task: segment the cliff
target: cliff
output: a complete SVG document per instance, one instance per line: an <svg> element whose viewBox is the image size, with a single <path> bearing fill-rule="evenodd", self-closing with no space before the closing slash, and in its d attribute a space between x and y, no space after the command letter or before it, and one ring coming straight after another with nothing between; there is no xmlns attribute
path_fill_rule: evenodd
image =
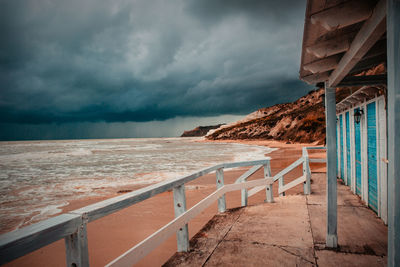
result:
<svg viewBox="0 0 400 267"><path fill-rule="evenodd" d="M207 139L212 140L245 139L261 139L285 141L291 143L295 142L302 143L311 143L315 142L320 145L325 143L325 114L323 101L324 97L324 89L317 89L310 92L306 95L291 103L279 104L269 107L260 109L248 115L242 120L226 125L224 125L217 129L209 132L206 136ZM359 88L344 88L336 90L336 101L338 102Z"/></svg>
<svg viewBox="0 0 400 267"><path fill-rule="evenodd" d="M320 89L315 91L311 91L306 95L292 103L278 104L271 107L261 109L252 113L240 121L222 127L207 135L206 138L212 140L237 139L269 139L293 142L309 143L314 142L322 145L325 141L325 117L323 103L323 90Z"/></svg>
<svg viewBox="0 0 400 267"><path fill-rule="evenodd" d="M180 136L183 137L195 137L204 136L211 130L216 129L220 127L225 124L217 124L219 125L207 126L200 126L188 131L184 131L184 133Z"/></svg>

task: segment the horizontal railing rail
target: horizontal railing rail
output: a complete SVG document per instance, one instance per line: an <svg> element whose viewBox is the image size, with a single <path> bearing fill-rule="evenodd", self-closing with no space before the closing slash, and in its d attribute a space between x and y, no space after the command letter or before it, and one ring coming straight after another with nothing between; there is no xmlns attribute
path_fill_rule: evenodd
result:
<svg viewBox="0 0 400 267"><path fill-rule="evenodd" d="M231 187L224 187L223 176L223 170L232 168L254 166L262 166L270 171L270 157L261 160L226 163L219 164L199 171L189 175L155 184L144 188L109 199L60 215L2 235L0 235L0 264L4 264L54 242L64 238L65 240L67 266L88 266L89 262L86 227L87 223L103 217L109 214L114 213L122 209L169 190L174 190L174 202L185 202L184 189L184 184L214 171L216 171L217 179L217 187L222 193ZM188 249L182 243L188 243L187 236L184 238L178 230L178 250L184 251ZM175 206L175 214L177 218L186 212L186 203L181 203L177 210ZM218 200L218 211L225 211L225 197L223 193ZM238 185L246 187L255 183L244 183ZM269 191L269 185L266 185L266 190Z"/></svg>

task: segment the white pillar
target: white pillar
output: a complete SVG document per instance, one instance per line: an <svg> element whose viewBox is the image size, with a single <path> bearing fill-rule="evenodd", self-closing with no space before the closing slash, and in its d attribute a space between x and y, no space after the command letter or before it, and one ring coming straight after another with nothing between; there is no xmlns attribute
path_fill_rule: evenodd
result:
<svg viewBox="0 0 400 267"><path fill-rule="evenodd" d="M337 247L337 187L336 170L337 172L336 155L337 151L336 150L337 146L336 141L336 109L335 88L329 88L325 82L325 102L326 124L327 169L327 182L326 180L327 188L326 192L327 196L327 224L326 247L335 248Z"/></svg>
<svg viewBox="0 0 400 267"><path fill-rule="evenodd" d="M389 162L388 167L388 252L388 266L400 266L400 0L388 0L387 11L387 61L388 83L387 93L388 105L388 158Z"/></svg>
<svg viewBox="0 0 400 267"><path fill-rule="evenodd" d="M186 212L186 204L185 185L183 184L173 188L174 210L175 214L175 218L178 217L185 212ZM177 242L177 251L180 252L187 252L189 249L189 243L188 224L185 224L183 227L178 230L176 234Z"/></svg>

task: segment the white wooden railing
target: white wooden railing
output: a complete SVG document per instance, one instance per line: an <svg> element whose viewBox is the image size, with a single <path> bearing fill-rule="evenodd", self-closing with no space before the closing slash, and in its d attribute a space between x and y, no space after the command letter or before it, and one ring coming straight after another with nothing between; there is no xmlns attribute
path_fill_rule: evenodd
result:
<svg viewBox="0 0 400 267"><path fill-rule="evenodd" d="M86 227L87 223L98 219L161 193L172 189L174 195L175 219L146 239L109 264L114 266L119 262L124 263L127 259L130 265L139 260L176 231L178 243L178 251L188 251L188 237L187 222L218 198L218 210L223 213L226 208L225 193L232 191L260 186L266 188L267 201L272 201L272 183L270 165L270 158L261 160L218 164L189 175L156 184L81 208L5 234L0 236L0 264L6 263L56 241L64 238L65 240L67 266L89 266L88 245ZM206 198L187 211L184 185L189 182L216 170L217 190ZM230 185L224 185L223 169L251 166L264 167L264 179L247 182L246 180L253 172L242 175L242 182Z"/></svg>
<svg viewBox="0 0 400 267"><path fill-rule="evenodd" d="M56 241L65 238L67 267L89 266L88 245L86 227L87 223L98 219L166 191L173 189L175 219L129 250L111 262L106 266L131 266L137 262L176 232L177 236L177 245L178 251L189 251L188 222L218 199L218 211L223 213L226 209L225 193L241 189L241 206L247 206L248 198L262 190L266 190L266 202L273 202L272 188L274 181L279 180L279 194L284 195L286 191L300 183L304 183L304 194L311 194L310 185L311 171L308 162L324 162L320 159L309 159L307 150L316 148L304 148L302 157L273 177L271 175L270 157L262 160L218 164L189 175L149 186L123 195L102 201L49 219L0 236L0 264L6 263ZM216 172L216 180L217 190L188 210L186 208L185 184L214 171ZM224 169L242 167L253 166L236 180L234 184L224 185ZM303 164L303 175L288 184L284 185L284 176L301 164ZM246 181L249 177L261 168L264 168L264 179Z"/></svg>

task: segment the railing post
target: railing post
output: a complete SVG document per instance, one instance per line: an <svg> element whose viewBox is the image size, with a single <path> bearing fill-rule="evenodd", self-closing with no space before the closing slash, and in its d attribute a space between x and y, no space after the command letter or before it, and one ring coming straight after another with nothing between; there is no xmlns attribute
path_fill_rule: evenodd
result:
<svg viewBox="0 0 400 267"><path fill-rule="evenodd" d="M282 176L284 175L280 176L278 182L279 180L279 187L278 187L279 189L283 187L284 185L284 176ZM283 193L279 194L279 196L285 196L285 192L281 192Z"/></svg>
<svg viewBox="0 0 400 267"><path fill-rule="evenodd" d="M266 198L265 202L269 203L273 203L274 202L273 197L273 190L272 183L266 186ZM271 170L270 161L267 161L269 162L265 165L264 166L264 178L271 177Z"/></svg>
<svg viewBox="0 0 400 267"><path fill-rule="evenodd" d="M88 267L89 265L88 247L87 232L86 226L87 222L87 218L82 218L82 222L77 231L77 232L66 237L65 236L66 259L67 267Z"/></svg>
<svg viewBox="0 0 400 267"><path fill-rule="evenodd" d="M217 189L218 189L224 186L224 177L223 168L220 168L216 170ZM219 198L218 201L218 211L221 212L225 212L226 210L226 205L225 194Z"/></svg>
<svg viewBox="0 0 400 267"><path fill-rule="evenodd" d="M309 159L308 152L306 147L303 147L303 152L302 150L303 158L303 176L306 176L306 180L303 185L304 194L308 196L311 192L311 175L309 163Z"/></svg>
<svg viewBox="0 0 400 267"><path fill-rule="evenodd" d="M174 208L175 214L175 218L179 216L183 213L186 212L186 203L185 188L184 184L181 185L173 188ZM188 224L186 224L176 232L177 242L177 251L180 252L187 252L189 249L189 243Z"/></svg>
<svg viewBox="0 0 400 267"><path fill-rule="evenodd" d="M241 206L244 207L248 205L248 190L246 189L241 189Z"/></svg>

